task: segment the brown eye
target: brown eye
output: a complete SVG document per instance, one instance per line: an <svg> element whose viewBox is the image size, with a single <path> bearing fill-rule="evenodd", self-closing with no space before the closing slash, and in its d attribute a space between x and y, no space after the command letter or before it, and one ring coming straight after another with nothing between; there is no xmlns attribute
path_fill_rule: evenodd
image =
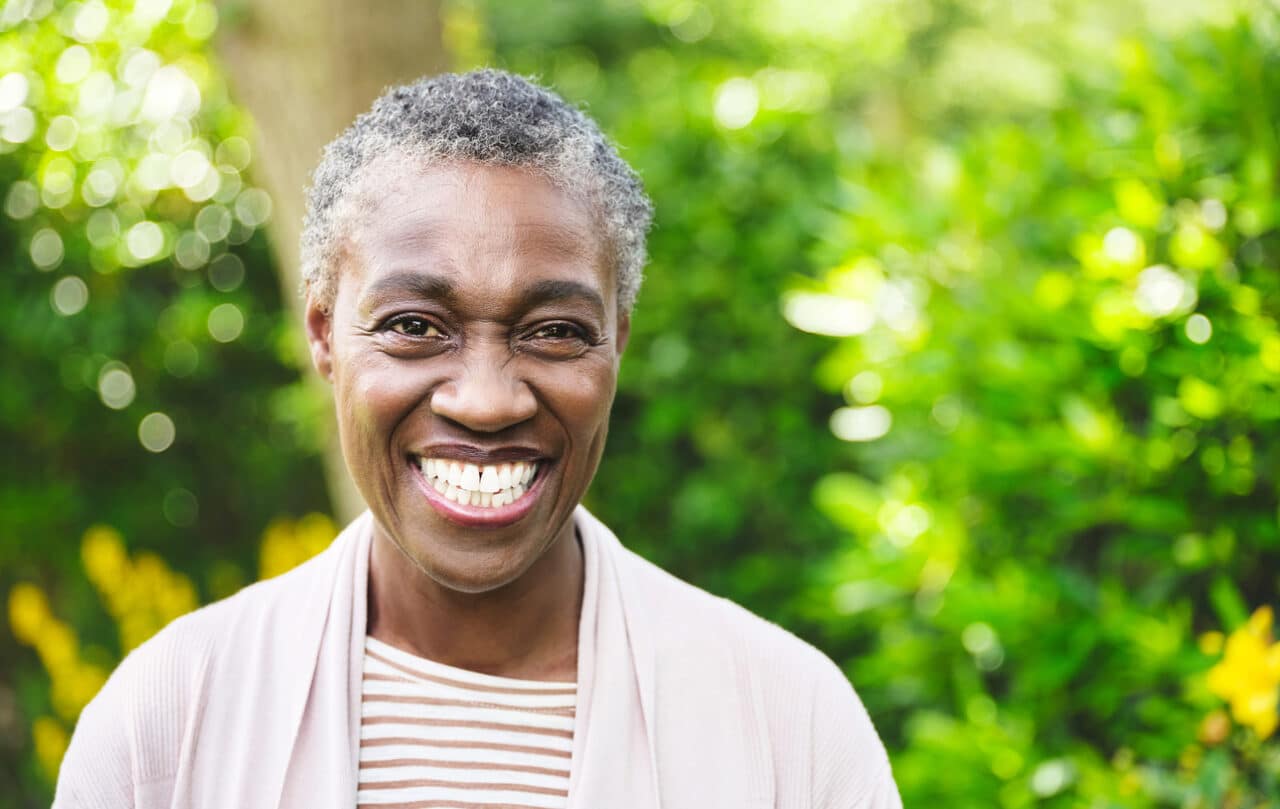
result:
<svg viewBox="0 0 1280 809"><path fill-rule="evenodd" d="M561 340L575 338L581 338L582 334L580 330L572 325L567 323L558 322L545 325L534 331L532 336L538 339Z"/></svg>
<svg viewBox="0 0 1280 809"><path fill-rule="evenodd" d="M412 337L437 337L441 336L440 330L428 320L419 316L405 315L393 319L387 323L387 328L399 334Z"/></svg>

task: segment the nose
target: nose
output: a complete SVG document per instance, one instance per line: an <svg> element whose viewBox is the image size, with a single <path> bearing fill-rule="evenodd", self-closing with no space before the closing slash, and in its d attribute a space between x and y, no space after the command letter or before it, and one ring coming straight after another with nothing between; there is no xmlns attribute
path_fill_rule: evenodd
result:
<svg viewBox="0 0 1280 809"><path fill-rule="evenodd" d="M515 373L509 355L495 356L480 352L464 359L458 372L437 387L430 397L430 407L432 412L475 432L491 433L501 431L532 418L536 412L538 402L528 384Z"/></svg>

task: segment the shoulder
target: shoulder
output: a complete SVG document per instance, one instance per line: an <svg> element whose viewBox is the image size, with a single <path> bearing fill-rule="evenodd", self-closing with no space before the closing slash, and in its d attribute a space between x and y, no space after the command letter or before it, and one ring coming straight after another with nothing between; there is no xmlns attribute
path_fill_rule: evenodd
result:
<svg viewBox="0 0 1280 809"><path fill-rule="evenodd" d="M892 809L901 806L886 751L861 700L844 672L823 652L783 628L726 599L717 597L681 580L626 549L621 550L620 571L652 620L663 667L707 665L713 650L720 650L722 657L711 664L738 671L741 679L751 683L755 713L772 740L808 740L806 745L774 745L773 754L780 797L794 795L798 805Z"/></svg>
<svg viewBox="0 0 1280 809"><path fill-rule="evenodd" d="M326 580L327 552L280 576L248 586L234 595L176 619L125 657L93 700L82 710L58 775L56 806L132 806L139 787L173 778L183 741L198 718L217 661L235 660L244 646L273 633L269 625L300 611L303 594L313 591ZM287 625L274 630L287 632Z"/></svg>
<svg viewBox="0 0 1280 809"><path fill-rule="evenodd" d="M680 579L627 549L621 548L619 571L637 600L643 600L644 611L655 619L662 643L673 643L692 648L722 647L726 645L742 662L758 664L760 672L785 679L800 677L806 681L835 677L843 681L843 676L827 656L813 646L782 627L759 616L730 600L712 594Z"/></svg>

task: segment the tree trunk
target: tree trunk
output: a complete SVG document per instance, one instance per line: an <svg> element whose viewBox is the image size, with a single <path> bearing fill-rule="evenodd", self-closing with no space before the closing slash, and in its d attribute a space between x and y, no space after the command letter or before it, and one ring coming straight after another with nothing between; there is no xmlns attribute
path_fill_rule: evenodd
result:
<svg viewBox="0 0 1280 809"><path fill-rule="evenodd" d="M441 36L440 4L438 0L372 0L366 3L347 0L246 0L223 4L218 50L236 101L250 113L256 125L256 152L252 171L255 182L269 192L274 204L268 234L275 254L285 300L289 302L299 341L303 340L299 266L299 239L304 210L303 192L323 148L387 87L446 69L448 62ZM365 507L347 473L333 423L327 433L325 460L328 485L335 514L345 523ZM308 374L319 396L331 395L316 375Z"/></svg>

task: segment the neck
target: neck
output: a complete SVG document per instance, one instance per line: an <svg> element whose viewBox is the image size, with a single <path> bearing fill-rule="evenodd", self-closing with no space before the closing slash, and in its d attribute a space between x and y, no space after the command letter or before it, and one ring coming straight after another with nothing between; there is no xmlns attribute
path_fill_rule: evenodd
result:
<svg viewBox="0 0 1280 809"><path fill-rule="evenodd" d="M370 558L367 633L376 639L437 662L482 673L533 680L564 681L576 679L578 626L583 590L583 557L571 520L552 546L514 582L484 593L462 593L436 582L412 564L382 532L376 532Z"/></svg>

